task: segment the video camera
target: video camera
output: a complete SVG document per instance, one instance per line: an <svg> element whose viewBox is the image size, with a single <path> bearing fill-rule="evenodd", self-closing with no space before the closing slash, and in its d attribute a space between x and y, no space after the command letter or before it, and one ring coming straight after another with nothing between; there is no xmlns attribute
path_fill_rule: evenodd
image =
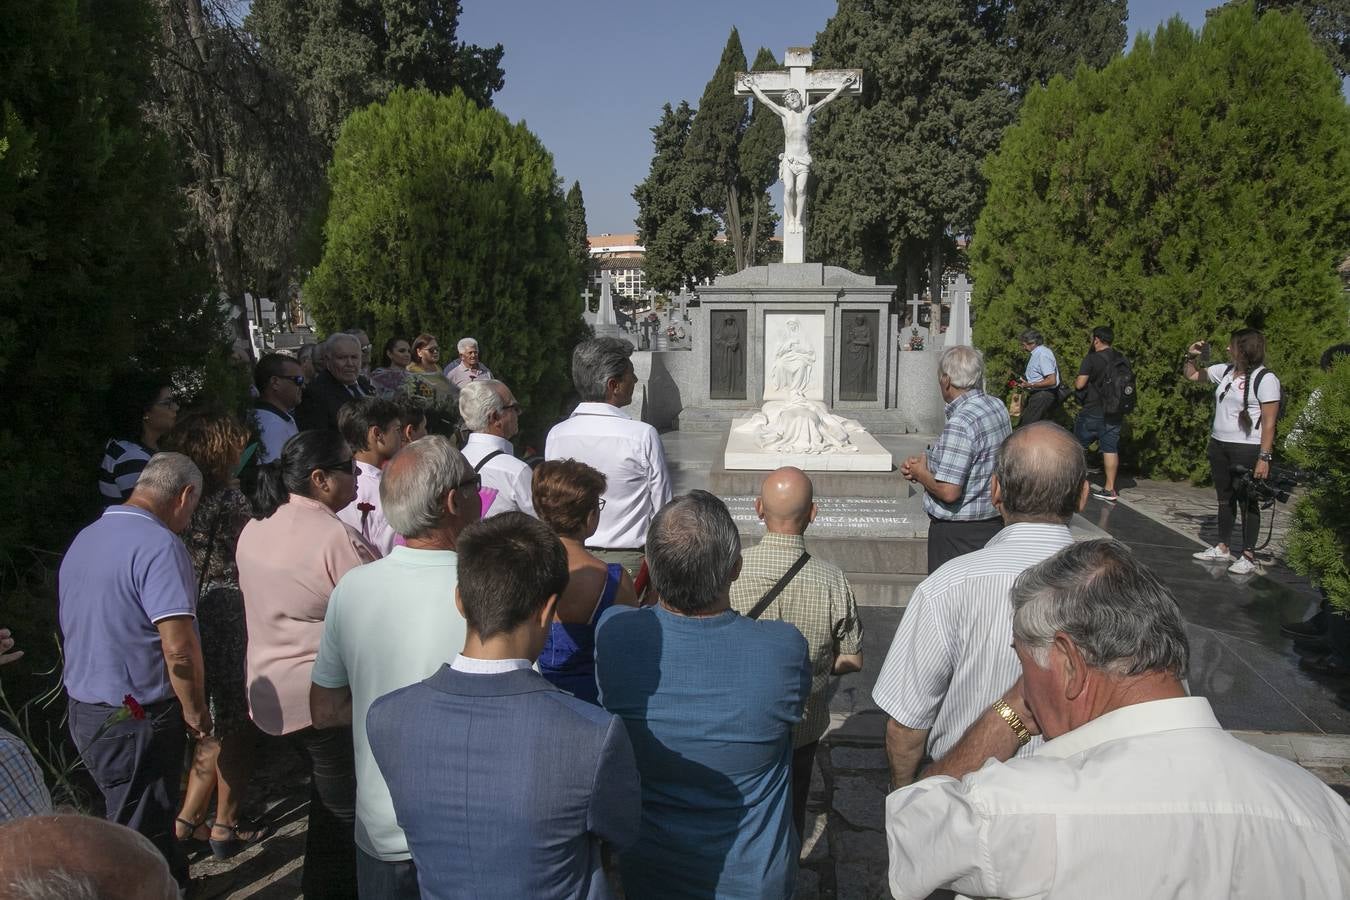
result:
<svg viewBox="0 0 1350 900"><path fill-rule="evenodd" d="M1235 466L1231 469L1233 491L1238 498L1255 500L1263 508L1271 508L1275 502L1288 503L1293 488L1308 480L1299 470L1271 465L1267 479L1256 479L1251 469L1244 466Z"/></svg>

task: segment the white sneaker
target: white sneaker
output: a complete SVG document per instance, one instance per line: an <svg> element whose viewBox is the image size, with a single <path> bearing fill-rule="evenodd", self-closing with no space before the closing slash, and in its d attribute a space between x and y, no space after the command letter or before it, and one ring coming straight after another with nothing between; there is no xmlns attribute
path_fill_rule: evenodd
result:
<svg viewBox="0 0 1350 900"><path fill-rule="evenodd" d="M1228 573L1235 575L1246 575L1254 573L1258 570L1257 564L1251 559L1244 555L1240 557L1228 567Z"/></svg>
<svg viewBox="0 0 1350 900"><path fill-rule="evenodd" d="M1219 548L1221 547L1217 545L1200 552L1193 553L1193 558L1199 560L1207 562L1226 561L1231 559L1230 551Z"/></svg>

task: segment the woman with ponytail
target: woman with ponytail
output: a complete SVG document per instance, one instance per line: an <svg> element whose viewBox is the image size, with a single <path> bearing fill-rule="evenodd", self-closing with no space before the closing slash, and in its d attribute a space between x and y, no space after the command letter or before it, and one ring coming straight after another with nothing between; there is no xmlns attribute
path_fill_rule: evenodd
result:
<svg viewBox="0 0 1350 900"><path fill-rule="evenodd" d="M318 651L329 597L338 580L349 570L377 557L358 533L338 519L336 513L355 498L357 474L351 450L337 431L308 430L289 438L278 459L259 467L249 496L254 518L244 528L237 545L236 558L248 629L246 681L250 715L259 728L270 735L286 736L311 762L312 778L302 889L305 897L356 897L354 824L355 780L351 727L315 730L308 707L311 673Z"/></svg>
<svg viewBox="0 0 1350 900"><path fill-rule="evenodd" d="M1260 524L1260 505L1249 491L1239 498L1234 470L1241 466L1257 479L1268 478L1282 393L1280 381L1265 365L1265 338L1257 329L1245 328L1233 332L1227 349L1230 362L1199 368L1195 360L1208 351L1205 341L1190 345L1183 373L1191 381L1207 380L1215 385L1215 413L1207 452L1218 501L1218 544L1193 555L1203 562L1228 564L1228 572L1241 576L1257 572L1253 549L1258 539ZM1244 502L1243 556L1232 562L1229 543L1235 523L1239 499Z"/></svg>

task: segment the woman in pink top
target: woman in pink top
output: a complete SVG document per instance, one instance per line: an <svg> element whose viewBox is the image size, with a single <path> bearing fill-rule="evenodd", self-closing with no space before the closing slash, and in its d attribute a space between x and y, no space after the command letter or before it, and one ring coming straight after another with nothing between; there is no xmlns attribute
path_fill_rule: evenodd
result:
<svg viewBox="0 0 1350 900"><path fill-rule="evenodd" d="M288 439L279 458L260 467L250 497L255 518L243 528L235 553L248 631L246 678L250 717L267 734L288 736L299 751L308 757L313 770L302 890L306 897L356 897L354 825L355 781L351 728L313 729L307 699L329 597L338 580L350 569L377 557L358 533L337 518L336 513L355 498L357 475L351 452L339 432L310 430Z"/></svg>

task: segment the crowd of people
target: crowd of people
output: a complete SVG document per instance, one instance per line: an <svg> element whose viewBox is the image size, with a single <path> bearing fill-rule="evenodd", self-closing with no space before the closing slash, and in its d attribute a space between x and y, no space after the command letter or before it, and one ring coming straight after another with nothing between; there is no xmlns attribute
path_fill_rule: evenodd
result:
<svg viewBox="0 0 1350 900"><path fill-rule="evenodd" d="M161 384L127 399L142 418L111 444L99 486L111 505L75 538L59 570L59 604L72 737L118 829L55 813L35 769L1 791L0 885L102 884L116 852L160 856L144 877L159 897L188 884L188 854L201 847L224 859L271 838L272 824L243 817L259 730L298 752L310 771L302 891L317 898L610 897L616 879L627 897L787 898L793 895L815 752L828 729L831 679L863 668L863 621L846 575L805 547L816 509L810 476L791 466L767 474L754 505L766 534L748 549L724 501L699 489L676 497L656 430L626 414L637 382L628 341L594 337L575 348L571 369L579 406L549 431L543 459L530 466L513 448L521 404L482 364L473 339L459 341L460 362L442 368L434 335L387 341L381 366L370 371L370 339L357 329L328 338L308 375L299 359L270 353L255 365L255 422L178 408ZM1072 433L1044 418L1013 429L1006 406L986 393L982 354L952 346L938 364L948 424L926 453L903 461L902 475L922 488L930 522L927 578L916 588L875 684L893 790L885 804L892 894L919 899L944 886L972 896L1282 896L1293 872L1306 898L1350 894L1350 814L1343 800L1300 768L1245 746L1221 730L1205 699L1186 695L1187 638L1174 597L1127 548L1111 540L1074 541L1067 524L1090 496L1083 445L1111 440L1102 414ZM1047 349L1028 366L1028 384L1059 387L1058 367ZM1271 379L1231 390L1264 415ZM1115 371L1109 355L1080 367L1080 389ZM1110 351L1110 330L1095 330L1093 355ZM1259 363L1235 334L1244 375ZM11 638L0 631L0 664L13 659Z"/></svg>

